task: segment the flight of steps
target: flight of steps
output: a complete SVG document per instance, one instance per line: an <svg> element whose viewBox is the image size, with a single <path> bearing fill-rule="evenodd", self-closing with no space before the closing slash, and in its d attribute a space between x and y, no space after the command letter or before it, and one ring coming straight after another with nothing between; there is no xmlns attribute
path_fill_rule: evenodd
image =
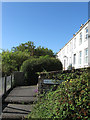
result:
<svg viewBox="0 0 90 120"><path fill-rule="evenodd" d="M37 99L36 95L35 90L37 87L35 86L24 86L20 87L17 87L12 90L6 98L3 103L3 107L2 120L23 120L23 118L24 118L31 112L32 108L37 101Z"/></svg>

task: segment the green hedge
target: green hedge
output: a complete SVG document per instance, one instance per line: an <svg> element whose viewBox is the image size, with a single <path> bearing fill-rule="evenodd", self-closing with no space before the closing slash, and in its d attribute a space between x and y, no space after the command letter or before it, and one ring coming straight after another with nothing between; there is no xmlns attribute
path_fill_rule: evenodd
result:
<svg viewBox="0 0 90 120"><path fill-rule="evenodd" d="M89 120L89 109L90 105L89 101L90 93L90 89L89 85L90 79L90 70L88 73L88 70L83 71L83 74L80 75L79 78L77 76L76 79L70 79L70 81L68 81L68 80L59 85L59 86L56 91L50 91L37 102L37 103L30 114L28 116L28 120L32 118L51 118L53 120L54 118L58 118L60 120Z"/></svg>
<svg viewBox="0 0 90 120"><path fill-rule="evenodd" d="M38 72L47 71L60 70L62 69L62 65L60 61L59 60L52 57L47 56L43 56L39 58L35 58L27 60L23 63L21 67L21 71L24 72L25 76L25 81L26 79L27 84L36 84L38 80L38 75L35 73Z"/></svg>
<svg viewBox="0 0 90 120"><path fill-rule="evenodd" d="M83 72L87 71L85 72L90 71L90 67L87 68L82 68L78 69L68 70L62 71L64 70L58 71L54 71L42 73L40 73L38 74L45 77L43 78L49 79L53 79L64 80L68 80L73 79L80 78L80 77L83 73Z"/></svg>

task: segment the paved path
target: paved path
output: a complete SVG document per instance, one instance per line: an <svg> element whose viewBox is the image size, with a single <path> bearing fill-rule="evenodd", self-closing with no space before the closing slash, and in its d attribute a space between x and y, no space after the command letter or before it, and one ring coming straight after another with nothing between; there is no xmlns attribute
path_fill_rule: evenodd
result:
<svg viewBox="0 0 90 120"><path fill-rule="evenodd" d="M22 87L17 87L12 90L7 97L4 102L4 104L7 106L3 109L2 120L22 120L23 116L24 117L29 113L30 113L34 104L37 100L36 94L37 94L36 92L37 86L20 86Z"/></svg>

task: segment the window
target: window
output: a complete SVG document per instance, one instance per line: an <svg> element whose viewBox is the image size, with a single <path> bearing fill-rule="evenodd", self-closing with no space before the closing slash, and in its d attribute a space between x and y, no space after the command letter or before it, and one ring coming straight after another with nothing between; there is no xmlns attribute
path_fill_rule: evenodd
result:
<svg viewBox="0 0 90 120"><path fill-rule="evenodd" d="M85 31L85 40L89 39L88 38L88 28L86 26Z"/></svg>
<svg viewBox="0 0 90 120"><path fill-rule="evenodd" d="M85 51L85 63L88 63L88 48L86 48Z"/></svg>
<svg viewBox="0 0 90 120"><path fill-rule="evenodd" d="M82 43L82 33L80 33L80 36L79 45L83 44Z"/></svg>
<svg viewBox="0 0 90 120"><path fill-rule="evenodd" d="M86 33L88 33L88 28L86 26L85 31L86 29Z"/></svg>
<svg viewBox="0 0 90 120"><path fill-rule="evenodd" d="M76 54L74 54L73 64L76 64Z"/></svg>
<svg viewBox="0 0 90 120"><path fill-rule="evenodd" d="M76 37L74 40L74 50L76 47Z"/></svg>
<svg viewBox="0 0 90 120"><path fill-rule="evenodd" d="M71 63L71 58L70 56L69 63L70 65Z"/></svg>
<svg viewBox="0 0 90 120"><path fill-rule="evenodd" d="M67 59L67 66L68 64L68 57Z"/></svg>
<svg viewBox="0 0 90 120"><path fill-rule="evenodd" d="M82 62L81 59L82 61L82 51L80 51L79 54L79 64L83 63Z"/></svg>
<svg viewBox="0 0 90 120"><path fill-rule="evenodd" d="M88 39L88 35L87 33L85 39L87 40Z"/></svg>

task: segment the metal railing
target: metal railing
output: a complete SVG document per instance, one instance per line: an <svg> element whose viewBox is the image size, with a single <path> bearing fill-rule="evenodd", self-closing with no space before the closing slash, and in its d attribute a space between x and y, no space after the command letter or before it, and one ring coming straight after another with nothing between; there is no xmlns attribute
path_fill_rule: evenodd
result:
<svg viewBox="0 0 90 120"><path fill-rule="evenodd" d="M2 77L2 83L1 81L2 85L2 95L6 94L9 89L13 88L14 84L14 77L15 76L12 75L8 76Z"/></svg>

